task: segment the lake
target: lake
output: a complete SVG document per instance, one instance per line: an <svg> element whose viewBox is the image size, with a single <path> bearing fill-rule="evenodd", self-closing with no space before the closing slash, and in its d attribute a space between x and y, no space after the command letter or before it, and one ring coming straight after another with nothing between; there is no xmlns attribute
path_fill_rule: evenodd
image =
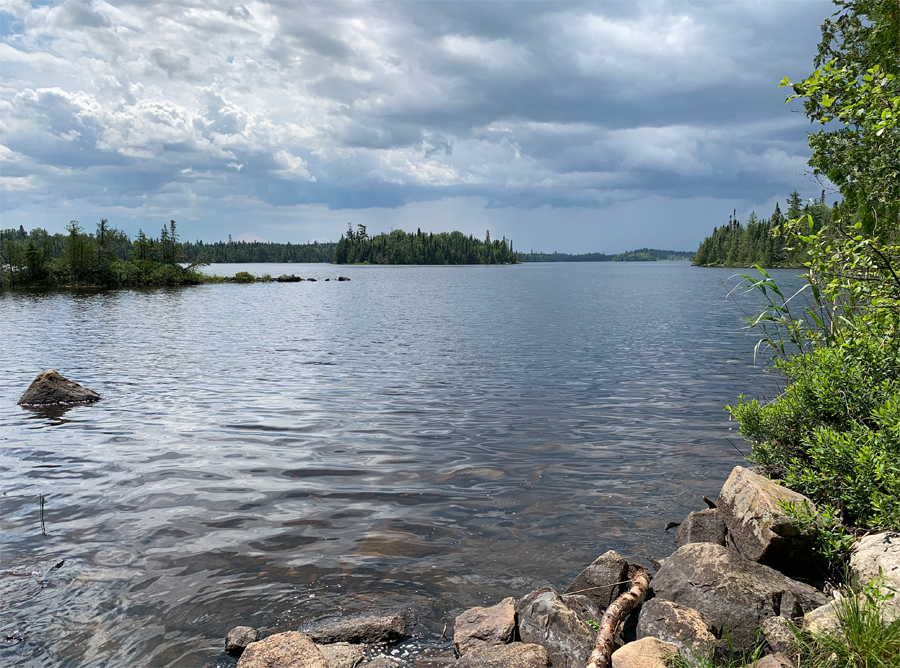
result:
<svg viewBox="0 0 900 668"><path fill-rule="evenodd" d="M296 265L217 265L212 272L293 273L319 282L208 285L174 289L0 294L0 444L2 448L2 573L0 577L0 655L4 666L234 666L223 650L225 633L238 623L284 631L324 614L398 605L416 605L434 636L463 609L526 593L543 584L561 587L598 555L612 548L643 564L675 549L664 525L704 506L700 495L714 496L746 447L722 407L739 396L775 396L778 380L753 361L754 343L721 283L735 271L693 268L685 262L577 263L442 267ZM99 404L46 412L23 409L15 403L38 371L52 368L104 396ZM796 271L780 271L780 280L797 285Z"/></svg>

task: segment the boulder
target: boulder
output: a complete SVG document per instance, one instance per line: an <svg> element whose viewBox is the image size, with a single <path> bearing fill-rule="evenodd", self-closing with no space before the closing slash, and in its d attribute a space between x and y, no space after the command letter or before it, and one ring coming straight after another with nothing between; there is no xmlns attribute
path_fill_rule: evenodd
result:
<svg viewBox="0 0 900 668"><path fill-rule="evenodd" d="M91 403L101 400L101 396L95 392L67 379L54 370L47 370L38 374L19 400L17 405L32 406L54 406L58 405Z"/></svg>
<svg viewBox="0 0 900 668"><path fill-rule="evenodd" d="M319 622L305 628L304 632L310 636L316 644L331 644L341 642L360 644L368 644L380 642L395 642L409 637L407 633L407 621L404 615L397 612L361 614L347 617Z"/></svg>
<svg viewBox="0 0 900 668"><path fill-rule="evenodd" d="M693 609L664 599L655 598L645 602L641 607L636 630L637 638L654 638L674 644L684 656L703 655L715 644L716 638L709 630L700 613Z"/></svg>
<svg viewBox="0 0 900 668"><path fill-rule="evenodd" d="M765 656L756 661L744 666L744 668L795 668L795 664L782 654L774 654L772 655Z"/></svg>
<svg viewBox="0 0 900 668"><path fill-rule="evenodd" d="M317 279L313 278L307 278L306 280L310 282L317 282Z"/></svg>
<svg viewBox="0 0 900 668"><path fill-rule="evenodd" d="M866 536L855 546L850 559L850 570L861 586L869 585L879 575L879 570L889 585L900 589L900 533L880 533Z"/></svg>
<svg viewBox="0 0 900 668"><path fill-rule="evenodd" d="M782 504L807 505L810 510L815 511L815 506L808 498L776 483L743 467L734 468L722 489L717 501L718 510L727 528L730 539L738 551L746 558L786 572L798 572L808 568L813 558L812 535L802 531L786 513Z"/></svg>
<svg viewBox="0 0 900 668"><path fill-rule="evenodd" d="M309 637L299 632L290 631L273 635L248 645L238 661L237 668L329 668L325 658Z"/></svg>
<svg viewBox="0 0 900 668"><path fill-rule="evenodd" d="M516 642L511 644L499 645L481 645L474 647L462 657L455 665L459 668L546 668L551 665L549 655L546 649L539 645Z"/></svg>
<svg viewBox="0 0 900 668"><path fill-rule="evenodd" d="M283 274L276 278L275 281L285 283L290 283L303 281L304 279L296 276L292 274L288 275L289 274Z"/></svg>
<svg viewBox="0 0 900 668"><path fill-rule="evenodd" d="M329 668L354 668L363 660L364 656L363 650L357 645L342 642L317 646L327 662Z"/></svg>
<svg viewBox="0 0 900 668"><path fill-rule="evenodd" d="M249 644L259 640L259 633L255 628L244 626L239 626L230 630L226 636L225 643L225 649L228 654L234 656L239 656Z"/></svg>
<svg viewBox="0 0 900 668"><path fill-rule="evenodd" d="M471 648L481 645L499 645L511 643L515 639L516 623L515 600L510 597L493 606L487 608L477 607L467 610L456 618L453 637L455 646L460 655L466 654Z"/></svg>
<svg viewBox="0 0 900 668"><path fill-rule="evenodd" d="M519 634L523 643L532 643L542 645L547 651L553 668L581 668L585 665L594 645L596 632L579 613L569 607L563 599L551 588L545 587L528 594L516 603L515 609L518 616Z"/></svg>
<svg viewBox="0 0 900 668"><path fill-rule="evenodd" d="M749 560L722 546L711 543L696 543L682 546L668 559L651 582L655 596L695 609L718 636L727 633L736 650L746 650L753 647L755 632L765 619L782 614L801 615L825 603L826 599L819 591L805 584L792 580L776 570Z"/></svg>
<svg viewBox="0 0 900 668"><path fill-rule="evenodd" d="M350 281L351 279L347 277L343 276L341 276L336 280L341 281Z"/></svg>
<svg viewBox="0 0 900 668"><path fill-rule="evenodd" d="M619 594L622 587L622 582L627 579L628 565L625 559L614 551L609 551L600 556L579 574L565 590L564 594L581 594L591 599L600 610L604 611Z"/></svg>
<svg viewBox="0 0 900 668"><path fill-rule="evenodd" d="M803 628L813 633L834 633L838 631L840 626L837 610L840 604L840 597L807 613L802 621ZM900 617L900 600L895 597L880 601L878 609L885 623L891 623ZM866 599L864 594L859 594L860 605L866 605Z"/></svg>
<svg viewBox="0 0 900 668"><path fill-rule="evenodd" d="M362 668L399 668L403 665L401 661L387 656L377 656L371 659L364 664L363 664Z"/></svg>
<svg viewBox="0 0 900 668"><path fill-rule="evenodd" d="M676 544L680 547L686 544L707 542L721 545L725 545L726 528L718 509L709 508L696 512L691 512L679 527L675 535Z"/></svg>
<svg viewBox="0 0 900 668"><path fill-rule="evenodd" d="M614 652L611 658L612 668L666 668L666 658L678 653L678 647L672 643L664 642L656 638L646 637L625 645Z"/></svg>
<svg viewBox="0 0 900 668"><path fill-rule="evenodd" d="M760 626L760 630L762 635L772 652L787 654L791 653L796 645L796 637L787 618L780 616L775 616L764 620Z"/></svg>

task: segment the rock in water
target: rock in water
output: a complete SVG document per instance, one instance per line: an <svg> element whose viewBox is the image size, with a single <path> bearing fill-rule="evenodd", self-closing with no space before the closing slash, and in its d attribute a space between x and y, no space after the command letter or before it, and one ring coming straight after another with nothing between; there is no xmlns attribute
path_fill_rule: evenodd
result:
<svg viewBox="0 0 900 668"><path fill-rule="evenodd" d="M477 607L467 610L456 618L453 637L456 648L460 655L464 655L472 648L483 645L501 645L513 642L515 636L516 626L515 600L510 597L493 606L487 608Z"/></svg>
<svg viewBox="0 0 900 668"><path fill-rule="evenodd" d="M317 645L328 664L329 668L355 668L364 659L364 653L360 646L342 642L328 645Z"/></svg>
<svg viewBox="0 0 900 668"><path fill-rule="evenodd" d="M239 626L230 630L226 636L225 645L226 653L233 656L240 656L249 644L259 640L259 633L255 628L244 626Z"/></svg>
<svg viewBox="0 0 900 668"><path fill-rule="evenodd" d="M628 565L625 559L614 551L609 551L599 557L576 577L563 594L583 594L593 601L603 611L617 598L628 573Z"/></svg>
<svg viewBox="0 0 900 668"><path fill-rule="evenodd" d="M403 614L392 612L361 614L320 622L310 626L306 632L317 644L329 644L341 642L368 644L382 642L395 642L409 637L407 630L407 621Z"/></svg>
<svg viewBox="0 0 900 668"><path fill-rule="evenodd" d="M274 635L248 645L237 664L237 668L329 668L325 658L320 651L306 635L296 632L286 632Z"/></svg>
<svg viewBox="0 0 900 668"><path fill-rule="evenodd" d="M550 664L549 656L545 648L539 645L516 642L511 644L501 645L484 645L474 648L460 659L457 663L458 668L547 668Z"/></svg>
<svg viewBox="0 0 900 668"><path fill-rule="evenodd" d="M47 370L38 374L34 380L19 400L17 405L32 406L52 406L69 404L90 403L101 400L101 396L95 392L67 379L54 370Z"/></svg>

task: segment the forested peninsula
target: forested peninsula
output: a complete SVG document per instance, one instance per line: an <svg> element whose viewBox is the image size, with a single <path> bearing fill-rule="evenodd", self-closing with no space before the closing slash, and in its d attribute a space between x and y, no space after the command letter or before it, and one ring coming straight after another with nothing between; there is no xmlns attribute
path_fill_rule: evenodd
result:
<svg viewBox="0 0 900 668"><path fill-rule="evenodd" d="M484 240L456 231L449 233L423 233L420 228L415 234L396 229L387 234L382 233L369 238L366 226L359 224L355 232L351 225L335 246L333 262L337 264L445 264L455 265L470 264L516 264L520 262L518 254L513 251L511 239L491 240L489 230Z"/></svg>
<svg viewBox="0 0 900 668"><path fill-rule="evenodd" d="M824 191L819 199L804 201L800 193L795 190L787 198L787 213L783 214L777 202L770 218L759 219L755 211L751 212L745 225L738 220L735 213L730 216L727 224L714 229L712 234L702 241L693 259L694 266L748 267L756 265L768 268L777 267L800 267L806 259L807 253L797 245L796 240L786 233L784 225L789 221L812 216L815 232L832 223L832 211L825 203Z"/></svg>
<svg viewBox="0 0 900 668"><path fill-rule="evenodd" d="M532 251L528 253L520 253L519 256L522 262L596 262L667 261L692 260L694 252L686 251L665 250L646 248L640 248L635 250L617 254L591 253L579 254L557 253L536 253Z"/></svg>

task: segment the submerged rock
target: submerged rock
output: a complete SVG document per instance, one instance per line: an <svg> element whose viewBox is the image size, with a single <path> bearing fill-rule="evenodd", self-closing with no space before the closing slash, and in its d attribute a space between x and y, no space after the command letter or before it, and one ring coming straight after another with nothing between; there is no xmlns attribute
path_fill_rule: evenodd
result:
<svg viewBox="0 0 900 668"><path fill-rule="evenodd" d="M225 649L228 654L234 656L240 656L248 645L259 640L259 633L255 628L244 626L238 626L229 631L225 640Z"/></svg>
<svg viewBox="0 0 900 668"><path fill-rule="evenodd" d="M308 636L298 632L292 631L273 635L248 645L237 664L237 668L329 668L324 656Z"/></svg>
<svg viewBox="0 0 900 668"><path fill-rule="evenodd" d="M471 649L482 646L510 644L515 639L516 623L515 600L510 597L493 606L487 608L477 607L467 610L456 618L455 622L453 638L455 646L460 655L464 655Z"/></svg>
<svg viewBox="0 0 900 668"><path fill-rule="evenodd" d="M764 620L779 615L794 619L824 604L827 600L823 594L810 586L793 580L773 569L749 560L733 551L712 543L696 543L682 546L667 560L652 581L651 586L657 597L695 609L709 626L715 629L716 636L727 633L736 650L746 650L753 646L757 629Z"/></svg>
<svg viewBox="0 0 900 668"><path fill-rule="evenodd" d="M18 401L18 405L31 406L55 406L69 404L76 404L91 403L101 400L101 396L95 392L67 379L54 370L47 370L38 374L32 383Z"/></svg>

